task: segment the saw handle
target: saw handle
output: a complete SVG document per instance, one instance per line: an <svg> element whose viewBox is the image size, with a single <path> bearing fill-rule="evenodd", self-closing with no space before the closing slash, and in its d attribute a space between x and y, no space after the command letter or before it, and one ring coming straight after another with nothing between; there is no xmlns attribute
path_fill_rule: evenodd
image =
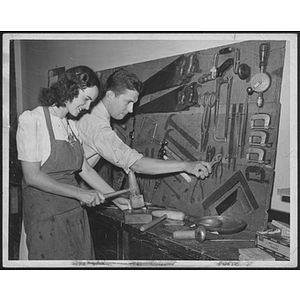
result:
<svg viewBox="0 0 300 300"><path fill-rule="evenodd" d="M153 227L163 221L168 218L167 214L164 214L164 215L146 224L141 226L140 229L141 232L143 232Z"/></svg>

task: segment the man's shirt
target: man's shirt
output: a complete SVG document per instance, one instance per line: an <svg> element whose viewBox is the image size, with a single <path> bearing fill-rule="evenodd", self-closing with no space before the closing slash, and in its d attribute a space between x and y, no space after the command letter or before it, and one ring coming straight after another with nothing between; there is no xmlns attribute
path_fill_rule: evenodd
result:
<svg viewBox="0 0 300 300"><path fill-rule="evenodd" d="M77 128L84 147L85 155L91 165L95 166L101 156L111 163L123 169L127 173L129 172L129 168L138 160L142 158L142 154L131 148L120 139L112 128L110 122L110 116L103 103L101 101L98 105L92 109L91 113L83 115L76 123Z"/></svg>

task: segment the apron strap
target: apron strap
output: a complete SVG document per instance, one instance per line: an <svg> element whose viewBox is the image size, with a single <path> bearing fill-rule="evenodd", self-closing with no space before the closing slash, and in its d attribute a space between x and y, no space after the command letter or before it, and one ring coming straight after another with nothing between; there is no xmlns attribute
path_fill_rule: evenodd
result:
<svg viewBox="0 0 300 300"><path fill-rule="evenodd" d="M49 107L43 106L44 113L45 117L48 130L50 137L50 141L55 140L54 134L51 122L50 117Z"/></svg>

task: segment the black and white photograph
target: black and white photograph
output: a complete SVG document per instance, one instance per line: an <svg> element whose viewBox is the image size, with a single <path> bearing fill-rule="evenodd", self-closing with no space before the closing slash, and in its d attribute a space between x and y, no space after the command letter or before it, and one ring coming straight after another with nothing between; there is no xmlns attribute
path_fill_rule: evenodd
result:
<svg viewBox="0 0 300 300"><path fill-rule="evenodd" d="M211 33L8 33L3 35L3 126L2 266L8 269L45 269L49 268L88 269L242 269L294 268L298 266L297 163L297 34L289 33Z"/></svg>

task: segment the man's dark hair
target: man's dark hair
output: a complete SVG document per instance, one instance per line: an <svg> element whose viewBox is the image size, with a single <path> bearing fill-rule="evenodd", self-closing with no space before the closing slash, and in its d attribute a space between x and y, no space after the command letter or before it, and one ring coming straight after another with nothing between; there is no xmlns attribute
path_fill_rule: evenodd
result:
<svg viewBox="0 0 300 300"><path fill-rule="evenodd" d="M116 96L118 96L123 93L126 89L130 90L134 90L141 94L143 88L143 84L134 73L132 73L122 68L117 70L109 76L107 80L105 86L104 91L105 95L109 90L114 92Z"/></svg>

